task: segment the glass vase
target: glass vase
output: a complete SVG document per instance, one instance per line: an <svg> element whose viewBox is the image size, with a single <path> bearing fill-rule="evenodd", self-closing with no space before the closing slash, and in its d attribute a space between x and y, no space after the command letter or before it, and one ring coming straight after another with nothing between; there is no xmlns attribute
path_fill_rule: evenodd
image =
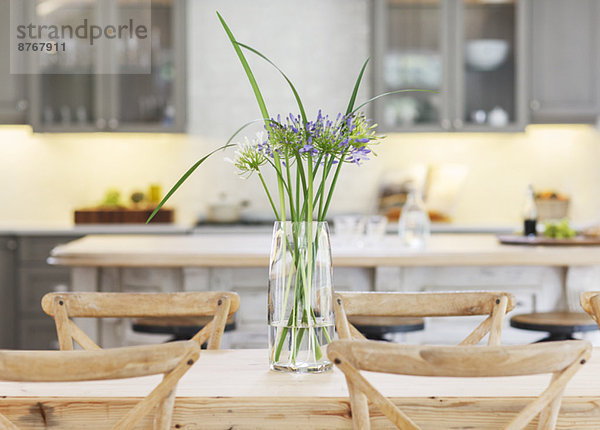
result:
<svg viewBox="0 0 600 430"><path fill-rule="evenodd" d="M274 226L269 269L268 312L270 367L274 370L305 373L327 371L332 365L326 355L326 345L331 341L334 331L334 319L332 303L333 286L329 228L326 222L276 222Z"/></svg>

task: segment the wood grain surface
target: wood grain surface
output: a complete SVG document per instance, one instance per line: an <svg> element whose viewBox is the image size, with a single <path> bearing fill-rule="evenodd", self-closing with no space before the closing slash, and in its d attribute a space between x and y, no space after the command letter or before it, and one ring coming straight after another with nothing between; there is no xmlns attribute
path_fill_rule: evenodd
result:
<svg viewBox="0 0 600 430"><path fill-rule="evenodd" d="M49 263L62 265L86 267L268 267L271 237L267 234L228 235L224 234L205 235L91 235L57 247L52 251ZM591 265L600 264L600 246L550 247L500 244L495 235L459 234L433 234L424 249L416 250L403 247L397 235L388 235L372 246L361 246L341 242L332 236L332 253L334 267L422 266L526 266L533 265L550 266Z"/></svg>
<svg viewBox="0 0 600 430"><path fill-rule="evenodd" d="M352 429L348 394L343 374L338 370L316 375L294 375L268 371L268 350L221 350L202 352L199 360L179 382L172 425L183 429ZM496 429L508 423L518 411L543 391L550 381L550 375L486 378L433 378L369 373L369 380L424 429L461 428ZM121 418L135 401L146 395L159 380L155 376L126 381L75 382L67 384L45 383L41 384L0 382L0 411L24 429L44 429L46 423L65 430L86 428L86 419L104 418L107 428ZM600 429L600 348L596 350L590 361L566 386L557 429ZM388 420L375 410L371 410L373 429L392 428ZM534 420L526 429L534 429L538 420ZM152 428L148 419L141 428Z"/></svg>

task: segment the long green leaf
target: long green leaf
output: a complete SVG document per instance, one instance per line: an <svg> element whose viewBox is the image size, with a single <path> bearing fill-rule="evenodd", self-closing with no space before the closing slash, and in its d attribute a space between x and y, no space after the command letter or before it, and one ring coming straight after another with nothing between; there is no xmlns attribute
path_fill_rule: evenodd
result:
<svg viewBox="0 0 600 430"><path fill-rule="evenodd" d="M229 38L240 61L249 80L262 115L265 121L268 121L270 117L262 95L252 71L239 45L232 32L219 12L217 12L218 17ZM269 129L270 125L266 122L265 124Z"/></svg>
<svg viewBox="0 0 600 430"><path fill-rule="evenodd" d="M238 42L238 45L252 52L260 57L266 61L274 67L283 77L287 81L293 93L299 108L301 116L303 120L303 124L307 124L307 117L302 103L298 93L295 87L291 81L283 71L274 63L267 57L263 54L257 50L251 47L240 42Z"/></svg>
<svg viewBox="0 0 600 430"><path fill-rule="evenodd" d="M257 122L263 122L263 119L251 121L245 124L241 127L227 140L226 144L214 150L207 155L203 157L199 160L191 167L184 174L177 182L169 191L152 213L147 219L146 224L148 224L168 200L175 192L188 178L205 160L215 153L219 151L235 145L236 144L231 144L232 140L243 130L250 125Z"/></svg>
<svg viewBox="0 0 600 430"><path fill-rule="evenodd" d="M364 72L369 61L369 58L367 58L364 63L362 67L358 77L355 83L351 97L346 111L346 115L349 115L353 110L354 105L358 92L364 73Z"/></svg>
<svg viewBox="0 0 600 430"><path fill-rule="evenodd" d="M230 40L234 48L250 82L263 117L265 121L265 126L269 132L271 130L271 126L269 120L270 117L260 90L249 65L239 45L233 34L220 14L217 12L218 17ZM285 219L286 215L285 206L284 187L283 189L282 179L278 177L278 186L280 202L281 207L280 212L281 222ZM281 177L281 161L277 152L274 152L273 156L276 164L275 168Z"/></svg>

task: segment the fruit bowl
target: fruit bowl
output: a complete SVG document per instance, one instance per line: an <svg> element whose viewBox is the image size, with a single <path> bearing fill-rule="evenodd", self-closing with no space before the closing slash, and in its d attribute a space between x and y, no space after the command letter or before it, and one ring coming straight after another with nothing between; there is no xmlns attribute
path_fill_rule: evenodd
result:
<svg viewBox="0 0 600 430"><path fill-rule="evenodd" d="M497 69L506 59L509 51L509 46L506 40L498 39L478 39L468 41L466 44L465 52L467 64L474 70L479 71L489 71Z"/></svg>

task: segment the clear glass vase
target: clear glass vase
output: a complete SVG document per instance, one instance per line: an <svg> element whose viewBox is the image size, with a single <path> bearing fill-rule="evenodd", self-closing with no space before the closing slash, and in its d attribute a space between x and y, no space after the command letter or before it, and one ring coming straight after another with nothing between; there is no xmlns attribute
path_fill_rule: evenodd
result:
<svg viewBox="0 0 600 430"><path fill-rule="evenodd" d="M326 356L326 345L331 341L334 331L334 319L332 303L333 284L329 229L326 222L276 222L274 226L269 271L268 310L270 366L273 370L293 372L321 372L330 369L332 365Z"/></svg>

